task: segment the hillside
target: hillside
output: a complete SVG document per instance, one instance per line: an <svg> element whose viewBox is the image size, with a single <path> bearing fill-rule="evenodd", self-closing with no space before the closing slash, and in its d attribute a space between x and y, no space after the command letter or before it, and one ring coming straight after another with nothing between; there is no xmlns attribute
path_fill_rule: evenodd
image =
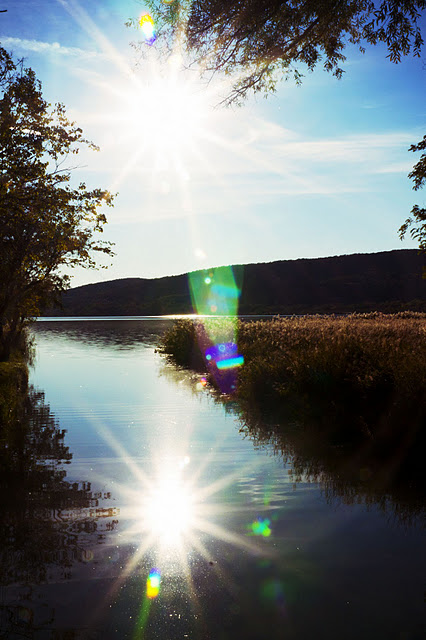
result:
<svg viewBox="0 0 426 640"><path fill-rule="evenodd" d="M426 259L415 250L397 250L388 252L349 255L325 258L289 260L266 263L238 265L233 268L242 284L240 314L288 314L361 312L375 310L393 312L406 309L426 311L426 280L422 278L422 270ZM56 308L47 310L45 316L87 316L180 314L193 312L187 274L154 279L128 278L77 287L66 292L63 296L61 309Z"/></svg>

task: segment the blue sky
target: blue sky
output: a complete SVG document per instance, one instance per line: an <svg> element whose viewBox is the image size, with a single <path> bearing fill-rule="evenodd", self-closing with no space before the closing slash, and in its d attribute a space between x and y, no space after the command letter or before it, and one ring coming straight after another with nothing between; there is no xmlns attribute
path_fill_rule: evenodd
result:
<svg viewBox="0 0 426 640"><path fill-rule="evenodd" d="M344 77L340 82L320 69L307 75L300 88L290 81L279 84L277 93L267 98L251 98L242 108L214 108L224 91L224 83L201 84L196 72L178 73L154 56L139 62L129 43L140 36L123 25L127 18L140 16L144 6L132 0L92 0L83 4L73 0L2 0L8 12L0 15L0 41L3 47L21 57L37 72L49 102L64 101L70 116L82 126L86 135L101 147L100 153L83 153L74 178L118 192L115 208L107 211L109 222L103 237L116 243L113 265L107 271L74 271L73 285L125 277L153 277L175 274L210 266L382 251L416 246L409 238L401 243L396 232L415 203L426 207L426 191L413 192L407 175L417 158L407 147L421 139L426 131L426 50L421 59L407 59L397 66L388 62L384 48L368 48L365 55L349 48Z"/></svg>

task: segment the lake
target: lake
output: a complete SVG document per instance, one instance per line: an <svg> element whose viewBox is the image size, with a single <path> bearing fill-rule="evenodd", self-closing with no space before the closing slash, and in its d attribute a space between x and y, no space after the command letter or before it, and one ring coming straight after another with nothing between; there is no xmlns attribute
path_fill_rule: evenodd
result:
<svg viewBox="0 0 426 640"><path fill-rule="evenodd" d="M17 451L20 457L7 489L2 482L2 586L0 600L0 637L47 639L244 639L269 640L284 639L419 639L425 637L425 544L423 514L404 497L364 489L372 470L360 467L358 482L342 484L343 471L313 472L301 473L285 444L260 436L233 403L218 402L198 374L177 369L155 350L159 335L173 322L169 319L38 321L33 328L37 353L30 375L31 386L25 406L25 427L13 446L7 443L10 461Z"/></svg>

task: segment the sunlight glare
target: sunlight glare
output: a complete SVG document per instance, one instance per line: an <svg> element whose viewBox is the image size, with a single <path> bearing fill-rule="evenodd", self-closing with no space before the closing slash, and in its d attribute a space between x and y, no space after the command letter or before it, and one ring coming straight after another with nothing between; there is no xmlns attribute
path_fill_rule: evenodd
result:
<svg viewBox="0 0 426 640"><path fill-rule="evenodd" d="M151 146L167 157L170 153L182 151L185 146L193 141L197 134L197 130L201 117L200 104L195 95L191 93L189 87L178 83L176 79L171 78L159 79L154 82L143 87L130 106L128 113L128 124L136 128L135 135L142 144Z"/></svg>
<svg viewBox="0 0 426 640"><path fill-rule="evenodd" d="M193 500L189 488L183 485L178 478L172 476L163 480L160 485L154 488L143 505L143 517L146 523L146 527L163 545L172 546L179 544L183 536L191 530L193 517Z"/></svg>

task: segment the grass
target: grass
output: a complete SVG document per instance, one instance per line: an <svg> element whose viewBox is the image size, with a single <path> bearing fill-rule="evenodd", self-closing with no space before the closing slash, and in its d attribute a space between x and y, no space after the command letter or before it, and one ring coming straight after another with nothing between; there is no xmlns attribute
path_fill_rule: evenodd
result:
<svg viewBox="0 0 426 640"><path fill-rule="evenodd" d="M346 420L347 426L352 422L368 433L391 414L400 416L408 407L417 420L425 419L426 377L426 314L409 312L395 314L368 313L345 316L306 316L247 322L226 319L196 320L179 320L163 338L162 351L180 365L208 372L212 386L220 386L220 373L215 366L206 362L203 356L207 347L216 341L229 340L232 335L237 336L238 352L244 356L244 365L232 373L236 379L233 395L238 399L270 407L277 407L295 415L329 421Z"/></svg>

